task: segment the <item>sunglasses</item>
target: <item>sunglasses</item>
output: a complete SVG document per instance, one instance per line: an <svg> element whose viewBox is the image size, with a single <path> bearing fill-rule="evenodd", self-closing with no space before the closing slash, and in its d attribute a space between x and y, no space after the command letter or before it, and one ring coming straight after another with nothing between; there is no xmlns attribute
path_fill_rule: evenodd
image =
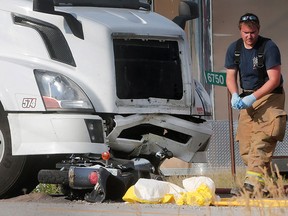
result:
<svg viewBox="0 0 288 216"><path fill-rule="evenodd" d="M259 22L258 18L256 16L252 15L245 15L247 16L243 16L240 18L240 22L251 21Z"/></svg>

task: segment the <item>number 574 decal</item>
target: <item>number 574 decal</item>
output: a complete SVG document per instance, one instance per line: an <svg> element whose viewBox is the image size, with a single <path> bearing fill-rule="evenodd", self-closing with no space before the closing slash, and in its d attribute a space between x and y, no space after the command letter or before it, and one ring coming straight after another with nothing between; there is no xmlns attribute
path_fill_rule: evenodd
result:
<svg viewBox="0 0 288 216"><path fill-rule="evenodd" d="M36 106L36 98L23 98L22 103L22 108L35 108Z"/></svg>

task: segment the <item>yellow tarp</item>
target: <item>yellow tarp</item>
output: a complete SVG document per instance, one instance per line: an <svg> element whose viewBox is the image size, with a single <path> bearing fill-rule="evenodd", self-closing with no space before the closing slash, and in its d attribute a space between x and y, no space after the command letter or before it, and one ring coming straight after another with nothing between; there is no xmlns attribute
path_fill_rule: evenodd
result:
<svg viewBox="0 0 288 216"><path fill-rule="evenodd" d="M288 199L261 199L235 198L222 198L218 201L214 201L212 204L212 205L217 206L242 206L261 207L288 207Z"/></svg>
<svg viewBox="0 0 288 216"><path fill-rule="evenodd" d="M136 184L130 187L122 198L125 201L131 203L138 203L154 204L165 203L175 203L178 205L206 206L212 205L211 204L214 199L215 191L214 182L208 178L203 177L199 178L192 177L184 181L185 188L181 188L174 184L167 182L159 181L151 179L139 179Z"/></svg>

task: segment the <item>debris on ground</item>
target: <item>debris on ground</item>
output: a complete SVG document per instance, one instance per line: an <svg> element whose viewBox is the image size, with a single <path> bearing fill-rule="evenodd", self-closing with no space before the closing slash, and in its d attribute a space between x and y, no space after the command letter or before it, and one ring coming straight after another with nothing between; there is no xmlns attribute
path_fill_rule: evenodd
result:
<svg viewBox="0 0 288 216"><path fill-rule="evenodd" d="M215 185L212 179L202 176L200 177L194 177L188 178L183 180L183 188L180 187L172 183L151 179L146 179L140 178L136 183L136 184L130 187L123 197L123 200L130 203L140 203L153 204L174 203L178 205L206 206L211 205L216 198L215 191Z"/></svg>

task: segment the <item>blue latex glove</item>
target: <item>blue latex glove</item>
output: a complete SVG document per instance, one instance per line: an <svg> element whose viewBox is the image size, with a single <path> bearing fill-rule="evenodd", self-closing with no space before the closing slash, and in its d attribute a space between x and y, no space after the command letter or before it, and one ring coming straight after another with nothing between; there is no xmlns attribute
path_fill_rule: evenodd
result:
<svg viewBox="0 0 288 216"><path fill-rule="evenodd" d="M231 101L231 105L233 109L239 109L237 105L241 99L237 93L233 93L232 96Z"/></svg>
<svg viewBox="0 0 288 216"><path fill-rule="evenodd" d="M252 106L252 104L256 101L256 97L252 94L247 96L246 96L239 101L236 106L239 108L237 109L246 109Z"/></svg>

